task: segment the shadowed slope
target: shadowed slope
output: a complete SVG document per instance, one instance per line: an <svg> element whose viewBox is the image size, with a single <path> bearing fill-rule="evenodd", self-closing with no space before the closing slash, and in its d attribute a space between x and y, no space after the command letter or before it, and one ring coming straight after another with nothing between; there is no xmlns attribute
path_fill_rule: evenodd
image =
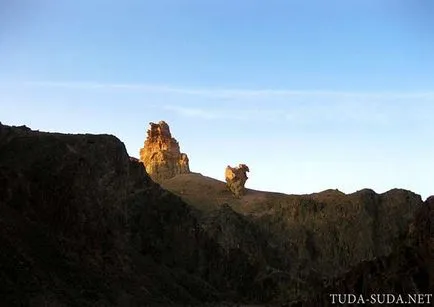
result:
<svg viewBox="0 0 434 307"><path fill-rule="evenodd" d="M331 293L341 293L361 295L365 298L370 298L372 294L383 294L392 293L402 295L403 301L414 302L406 295L425 294L434 294L434 230L432 226L434 221L434 197L430 197L418 209L409 231L404 239L398 243L391 253L386 256L379 257L373 260L361 262L341 276L328 281L313 292L310 299L300 302L294 306L332 306ZM423 301L428 302L425 296ZM381 301L385 299L380 296ZM431 305L433 300L431 296Z"/></svg>
<svg viewBox="0 0 434 307"><path fill-rule="evenodd" d="M149 178L142 164L129 158L122 143L115 137L107 135L72 135L36 132L24 127L11 127L0 125L0 255L0 306L139 306L202 305L206 302L218 302L222 300L283 303L311 299L313 291L322 291L322 280L334 280L358 265L393 255L408 233L415 210L423 205L419 195L403 190L392 190L381 195L367 189L347 195L333 189L310 195L289 195L250 190L241 199L234 199L223 182L196 174L180 175L165 182L163 186L179 196L163 189ZM426 220L419 237L422 242L426 242L428 224ZM354 279L345 276L343 283Z"/></svg>
<svg viewBox="0 0 434 307"><path fill-rule="evenodd" d="M321 284L323 279L339 276L358 263L389 255L407 233L416 209L422 205L421 197L409 191L396 189L380 194L367 189L347 195L337 190L329 190L309 195L289 195L259 191L249 189L244 196L239 199L234 198L222 182L199 174L180 175L163 182L163 186L179 196L197 209L196 215L206 222L208 215L216 215L220 203L227 203L230 208L253 225L260 237L266 238L267 243L261 254L267 264L256 278L272 286L270 297L278 297L285 301L309 296L316 286ZM225 236L226 222L220 221L221 236ZM227 240L237 237L229 234Z"/></svg>
<svg viewBox="0 0 434 307"><path fill-rule="evenodd" d="M227 274L235 269L226 255L220 253L218 244L207 237L188 206L176 196L162 189L149 178L142 164L129 158L123 145L115 136L103 135L70 135L36 132L24 127L11 127L0 125L0 246L0 306L109 306L140 306L182 304L200 304L204 301L218 301L227 290L227 285L234 278ZM228 269L216 278L212 274L223 262Z"/></svg>

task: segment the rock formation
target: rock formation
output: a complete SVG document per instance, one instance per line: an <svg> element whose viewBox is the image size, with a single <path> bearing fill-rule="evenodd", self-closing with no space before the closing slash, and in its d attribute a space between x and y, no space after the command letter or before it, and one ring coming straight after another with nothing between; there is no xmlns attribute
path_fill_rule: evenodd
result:
<svg viewBox="0 0 434 307"><path fill-rule="evenodd" d="M159 183L165 180L173 177L179 174L185 174L190 173L189 164L189 160L186 154L180 152L179 142L172 137L168 123L161 121L157 124L150 122L150 128L147 132L147 138L144 144L144 146L140 151L140 160L145 166L147 172L153 180Z"/></svg>
<svg viewBox="0 0 434 307"><path fill-rule="evenodd" d="M28 127L0 126L0 306L223 306L232 302L263 306L330 306L330 293L351 293L368 295L374 293L434 293L433 241L434 196L423 202L420 196L409 191L396 189L381 194L365 189L348 195L332 189L309 195L288 195L264 192L264 197L252 197L260 191L249 191L249 197L237 201L225 190L225 183L219 181L213 189L213 179L195 174L174 177L160 185L151 180L141 162L129 157L122 142L110 135L69 135L31 131ZM187 191L181 198L161 188L169 181L185 181L179 187ZM220 196L226 197L227 204L214 208L209 204ZM237 174L233 169L228 173L233 181ZM245 179L248 168L241 165Z"/></svg>
<svg viewBox="0 0 434 307"><path fill-rule="evenodd" d="M229 275L236 270L244 272L245 268L233 259L205 234L189 207L178 197L164 190L147 175L143 164L129 157L123 143L112 135L79 135L37 132L26 128L0 125L0 306L77 306L84 307L105 306L109 307L132 306L205 306L207 301L215 302L224 298L222 294L227 292L227 284L235 284L237 276ZM247 257L237 255L240 262Z"/></svg>
<svg viewBox="0 0 434 307"><path fill-rule="evenodd" d="M244 187L246 182L248 178L246 173L250 171L247 165L243 164L239 164L239 166L234 168L228 165L226 168L225 173L225 177L227 184L228 189L238 198L244 195L245 189Z"/></svg>
<svg viewBox="0 0 434 307"><path fill-rule="evenodd" d="M423 302L429 305L427 294L433 295L434 287L434 265L432 260L434 256L434 248L432 224L434 220L434 196L430 196L423 204L419 204L413 220L406 235L396 245L390 254L363 261L351 268L344 274L325 281L322 285L310 293L311 297L292 306L334 306L329 294L346 293L354 294L357 298L361 297L368 298L375 292L377 303L385 300L384 293L394 294L393 300L398 303L400 294L403 299L402 306L406 301L411 302L417 296L422 295ZM412 300L407 295L413 296ZM430 300L432 305L432 296Z"/></svg>

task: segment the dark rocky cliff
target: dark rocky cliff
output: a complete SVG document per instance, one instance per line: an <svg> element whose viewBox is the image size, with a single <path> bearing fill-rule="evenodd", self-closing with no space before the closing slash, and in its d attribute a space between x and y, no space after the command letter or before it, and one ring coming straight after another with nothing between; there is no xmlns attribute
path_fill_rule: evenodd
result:
<svg viewBox="0 0 434 307"><path fill-rule="evenodd" d="M211 279L209 269L218 270L221 263L231 266L224 255L220 255L217 244L208 238L191 212L190 208L176 196L164 190L150 179L141 163L129 158L122 142L110 135L71 135L37 132L24 127L12 127L0 125L0 306L7 306L121 306L143 306L159 304L166 306L175 302L182 304L221 300L219 296L225 293L225 283L233 278L223 271L220 279Z"/></svg>
<svg viewBox="0 0 434 307"><path fill-rule="evenodd" d="M404 301L414 302L407 299L406 295L423 294L434 294L434 230L432 226L434 221L434 197L429 197L427 201L418 208L415 217L405 238L394 247L392 252L386 256L382 256L370 261L364 261L351 268L344 274L336 278L328 280L313 292L311 298L292 305L299 306L333 306L330 294L354 294L358 297L369 298L373 294L389 294L402 295ZM424 297L425 304L429 301ZM433 303L433 297L429 300Z"/></svg>
<svg viewBox="0 0 434 307"><path fill-rule="evenodd" d="M397 248L406 240L408 232L413 228L415 215L425 206L420 196L407 190L394 189L382 194L366 189L350 194L345 194L337 190L329 190L308 195L289 195L249 190L241 199L235 199L225 188L224 183L196 174L178 176L163 183L164 187L180 196L200 212L208 234L228 246L238 244L239 249L250 255L249 259L256 259L257 274L255 278L256 293L260 300L277 304L308 300L312 295L322 289L333 280L340 280L345 284L350 280L345 276L361 265L396 255L401 255L402 250ZM218 202L227 202L230 209L222 210ZM383 273L387 275L391 267L387 267Z"/></svg>
<svg viewBox="0 0 434 307"><path fill-rule="evenodd" d="M215 181L191 174L173 180L168 188L179 196L173 194L151 180L141 163L129 157L122 142L110 135L70 135L32 131L26 127L8 127L0 124L0 306L142 306L201 305L211 302L229 301L286 304L297 301L302 305L315 306L323 305L327 291L369 291L376 288L365 288L368 283L378 288L432 291L433 284L432 265L432 199L423 204L418 195L405 190L393 190L380 195L366 189L349 195L333 190L315 194L298 196L248 191L243 198L234 200L221 182L214 187ZM225 200L225 204L215 204L216 196ZM397 288L387 288L394 280Z"/></svg>

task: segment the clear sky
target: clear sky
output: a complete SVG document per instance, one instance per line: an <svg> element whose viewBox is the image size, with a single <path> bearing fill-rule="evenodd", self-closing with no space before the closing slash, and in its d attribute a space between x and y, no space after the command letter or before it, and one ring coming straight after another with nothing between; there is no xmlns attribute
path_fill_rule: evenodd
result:
<svg viewBox="0 0 434 307"><path fill-rule="evenodd" d="M364 188L371 188L380 193L395 187L409 189L425 197L434 194L434 38L434 0L305 0L301 1L281 0L153 0L0 0L0 122L13 125L27 125L34 129L72 133L109 133L118 136L125 144L130 155L137 157L150 121L167 120L182 149L190 156L191 170L223 180L226 165L246 164L251 168L247 187L289 193L309 193L331 188L349 193Z"/></svg>

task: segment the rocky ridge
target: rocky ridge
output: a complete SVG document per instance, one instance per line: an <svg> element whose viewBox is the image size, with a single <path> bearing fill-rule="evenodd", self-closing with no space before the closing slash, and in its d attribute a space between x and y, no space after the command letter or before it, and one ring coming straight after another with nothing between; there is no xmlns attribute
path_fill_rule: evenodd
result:
<svg viewBox="0 0 434 307"><path fill-rule="evenodd" d="M308 307L323 306L332 306L331 293L338 293L355 294L357 298L369 299L372 294L396 294L392 299L398 299L398 295L402 296L404 305L406 301L411 302L407 295L414 295L421 294L425 304L429 305L427 295L431 295L430 301L433 302L434 288L434 230L432 226L434 222L434 197L430 196L417 210L414 219L402 240L396 244L391 253L368 261L362 261L340 276L327 280L311 293L311 298L291 305ZM377 297L377 301L384 301L384 297Z"/></svg>
<svg viewBox="0 0 434 307"><path fill-rule="evenodd" d="M298 304L302 306L319 306L328 290L364 291L358 280L378 281L374 284L398 292L401 288L433 292L432 247L432 198L423 203L419 196L409 191L395 189L380 195L368 189L347 195L335 190L329 190L309 195L288 195L249 190L241 198L234 198L223 182L192 173L179 175L164 181L162 187L151 180L142 163L129 157L122 142L110 135L70 135L32 131L26 127L12 127L0 125L0 261L0 306L203 306L208 302L266 303L275 306Z"/></svg>
<svg viewBox="0 0 434 307"><path fill-rule="evenodd" d="M0 246L0 306L146 306L201 305L205 302L216 302L228 297L228 286L235 277L229 274L238 270L231 262L216 242L207 235L189 207L176 196L164 190L149 177L142 164L129 157L123 143L112 135L71 135L33 131L26 127L13 127L0 125ZM224 263L226 270L220 270ZM219 270L219 276L212 273Z"/></svg>
<svg viewBox="0 0 434 307"><path fill-rule="evenodd" d="M223 182L196 174L178 175L165 182L163 187L178 195L185 201L200 212L199 219L207 228L208 234L226 246L236 246L247 254L250 259L261 260L255 279L263 301L274 301L277 305L306 300L319 290L325 281L330 282L356 270L358 265L398 254L397 248L414 226L415 215L425 206L420 196L409 191L400 189L394 189L382 194L366 189L350 194L345 194L337 190L329 190L308 195L290 195L264 192L246 189L245 195L239 198L234 198ZM386 275L394 273L388 271L391 267L386 267L382 274ZM249 241L252 237L256 238L255 243ZM422 228L427 229L426 223Z"/></svg>

